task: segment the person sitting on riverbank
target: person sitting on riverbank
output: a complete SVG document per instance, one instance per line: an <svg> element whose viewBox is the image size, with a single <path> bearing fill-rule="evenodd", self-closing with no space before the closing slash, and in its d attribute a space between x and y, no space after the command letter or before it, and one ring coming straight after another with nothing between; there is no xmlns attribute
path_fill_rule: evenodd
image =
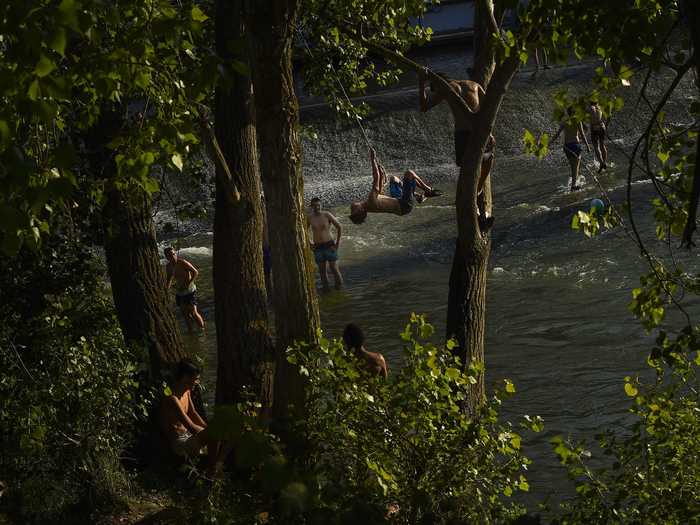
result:
<svg viewBox="0 0 700 525"><path fill-rule="evenodd" d="M360 224L364 222L368 213L392 213L398 215L406 215L412 211L416 202L423 202L426 198L439 195L439 191L430 187L412 170L408 170L404 173L403 180L393 176L390 182L390 196L383 195L383 190L386 183L386 173L377 160L375 151L371 148L370 152L373 180L371 190L366 200L351 203L351 212L349 217L353 223ZM423 189L423 194L415 194L416 187Z"/></svg>
<svg viewBox="0 0 700 525"><path fill-rule="evenodd" d="M359 326L353 323L349 323L345 328L343 334L343 339L347 347L354 353L355 357L362 361L362 367L366 369L371 375L375 376L388 377L388 368L385 360L382 354L374 352L367 351L365 347L365 335Z"/></svg>
<svg viewBox="0 0 700 525"><path fill-rule="evenodd" d="M194 282L199 272L190 262L178 256L172 247L165 247L164 254L168 262L166 266L167 279L165 288L169 290L173 283L176 282L176 304L181 310L185 319L189 334L192 333L192 321L193 319L202 330L205 325L203 318L197 309L196 292L196 286Z"/></svg>
<svg viewBox="0 0 700 525"><path fill-rule="evenodd" d="M177 365L171 387L171 393L162 399L159 412L160 426L172 450L176 455L187 458L195 458L203 447L207 447L207 475L214 475L217 464L223 460L227 451L223 444L212 439L209 434L206 423L196 410L192 398L192 390L199 381L201 370L192 361L184 360Z"/></svg>
<svg viewBox="0 0 700 525"><path fill-rule="evenodd" d="M308 224L311 228L313 241L312 246L314 253L315 260L319 269L323 289L327 290L329 286L327 272L329 266L334 277L335 288L340 289L343 283L343 279L337 264L341 238L342 230L341 226L336 219L331 213L321 209L321 200L317 197L313 197L310 203L311 213L307 218ZM331 226L335 228L336 234L335 240L331 234Z"/></svg>
<svg viewBox="0 0 700 525"><path fill-rule="evenodd" d="M574 111L573 107L567 108L567 115L561 124L556 134L552 140L553 143L557 140L562 131L564 131L564 143L563 150L569 162L571 173L571 191L575 191L581 188L577 184L579 173L582 152L581 137L586 145L587 151L590 152L590 147L583 129L582 123L573 121Z"/></svg>

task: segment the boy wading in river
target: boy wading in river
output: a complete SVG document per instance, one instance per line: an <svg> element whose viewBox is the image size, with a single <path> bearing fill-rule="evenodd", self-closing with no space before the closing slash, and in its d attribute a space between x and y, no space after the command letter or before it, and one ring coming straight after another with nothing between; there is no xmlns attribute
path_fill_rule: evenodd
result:
<svg viewBox="0 0 700 525"><path fill-rule="evenodd" d="M587 150L590 153L590 147L585 134L582 123L574 123L571 119L574 115L574 109L570 107L567 110L568 119L565 117L552 141L555 142L558 138L562 131L564 131L564 144L563 149L569 163L571 171L571 191L575 191L581 188L577 184L579 173L582 152L581 139L585 142Z"/></svg>
<svg viewBox="0 0 700 525"><path fill-rule="evenodd" d="M189 333L192 333L192 319L196 322L200 328L204 328L204 321L197 309L195 280L198 275L198 270L190 263L177 255L172 247L168 247L164 249L164 254L168 262L166 268L167 275L166 286L166 290L169 290L173 283L176 282L176 304L181 310L185 319Z"/></svg>
<svg viewBox="0 0 700 525"><path fill-rule="evenodd" d="M594 101L590 101L589 111L590 123L590 128L591 142L593 146L595 156L599 162L599 172L608 168L607 161L608 153L605 143L606 127L602 111L598 103Z"/></svg>
<svg viewBox="0 0 700 525"><path fill-rule="evenodd" d="M322 285L325 291L329 288L327 269L329 265L332 273L333 273L336 289L341 289L343 282L342 277L337 264L341 238L341 227L335 217L330 213L321 209L321 201L318 197L314 197L310 202L311 213L307 218L312 231L313 242L311 246L314 252L314 257L319 269ZM330 229L332 225L335 229L337 238L333 239Z"/></svg>
<svg viewBox="0 0 700 525"><path fill-rule="evenodd" d="M383 168L377 161L375 151L371 148L370 153L373 180L370 192L366 200L351 203L351 212L349 217L353 223L360 224L364 222L368 213L390 213L402 216L411 212L416 202L423 202L425 198L440 195L439 191L433 189L422 181L418 175L412 170L408 170L404 173L403 180L393 175L390 181L390 196L384 195L383 190L386 183L386 174ZM423 190L423 194L415 195L416 186Z"/></svg>

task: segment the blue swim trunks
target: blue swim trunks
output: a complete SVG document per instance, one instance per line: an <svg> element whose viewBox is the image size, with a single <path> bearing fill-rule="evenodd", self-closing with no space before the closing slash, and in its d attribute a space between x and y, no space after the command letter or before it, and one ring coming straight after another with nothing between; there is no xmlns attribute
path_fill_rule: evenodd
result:
<svg viewBox="0 0 700 525"><path fill-rule="evenodd" d="M324 262L334 262L338 260L338 256L334 241L329 241L325 243L318 243L314 245L314 255L316 263L320 264Z"/></svg>
<svg viewBox="0 0 700 525"><path fill-rule="evenodd" d="M581 156L582 151L582 147L580 143L576 142L569 143L565 143L563 148L565 153L567 157L572 157L577 158Z"/></svg>
<svg viewBox="0 0 700 525"><path fill-rule="evenodd" d="M399 182L393 179L389 183L389 193L390 197L397 199L401 199L403 192L403 185Z"/></svg>

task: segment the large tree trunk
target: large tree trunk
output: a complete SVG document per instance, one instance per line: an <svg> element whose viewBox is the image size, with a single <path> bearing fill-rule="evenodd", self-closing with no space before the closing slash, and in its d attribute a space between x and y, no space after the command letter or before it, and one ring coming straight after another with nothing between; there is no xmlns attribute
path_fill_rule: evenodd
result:
<svg viewBox="0 0 700 525"><path fill-rule="evenodd" d="M129 195L116 190L107 192L107 200L103 212L105 224L104 233L104 244L111 283L112 292L119 321L127 344L134 345L144 345L148 349L152 374L157 376L163 366L174 364L184 357L185 353L172 307L170 306L165 288L165 278L157 248L155 229L152 218L150 198L136 190Z"/></svg>
<svg viewBox="0 0 700 525"><path fill-rule="evenodd" d="M232 403L241 399L244 388L251 388L265 406L270 406L272 400L273 348L269 327L263 266L262 241L263 217L260 190L254 106L251 81L249 77L232 72L229 82L220 84L216 91L216 137L231 172L235 173L239 185L240 201L231 200L229 190L221 181L225 178L224 167L217 163L216 203L214 226L214 245L213 268L218 362L216 396L216 403ZM242 0L216 0L216 44L218 56L229 60L233 58L230 48L243 36L242 11Z"/></svg>
<svg viewBox="0 0 700 525"><path fill-rule="evenodd" d="M458 234L449 285L447 323L447 336L457 339L459 354L466 368L472 363L481 369L484 361L486 306L486 283L488 262L490 254L490 236L481 232L478 221L477 187L483 153L488 137L491 132L502 101L518 66L517 58L511 57L495 67L479 111L473 118L473 130L470 134L457 186L456 203ZM483 401L485 393L483 371L478 370L476 383L472 386L466 409L474 414ZM490 208L491 196L490 185L484 185L485 199Z"/></svg>
<svg viewBox="0 0 700 525"><path fill-rule="evenodd" d="M303 183L301 171L301 149L298 135L299 111L292 75L292 50L298 6L297 0L279 0L274 2L248 0L249 29L255 37L252 42L254 88L261 156L262 177L267 204L267 213L274 282L273 293L278 353L275 387L275 414L282 417L288 413L288 402L300 409L303 402L303 384L296 370L287 363L285 349L296 341L315 343L320 325L313 273L313 267L306 228L306 220L303 208Z"/></svg>

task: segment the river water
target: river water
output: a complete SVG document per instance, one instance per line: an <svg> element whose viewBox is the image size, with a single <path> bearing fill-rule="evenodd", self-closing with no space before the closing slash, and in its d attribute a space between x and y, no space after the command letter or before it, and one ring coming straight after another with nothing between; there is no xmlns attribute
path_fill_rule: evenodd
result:
<svg viewBox="0 0 700 525"><path fill-rule="evenodd" d="M502 416L515 422L523 414L542 416L546 431L523 438L524 451L534 461L529 474L532 500L551 495L557 500L573 491L548 442L555 434L593 441L594 434L606 429L619 430L627 417L628 399L623 389L625 375L647 374L644 361L653 343L653 334L646 335L627 307L634 287L647 267L622 227L589 240L570 228L572 216L602 194L591 173L595 168L591 154L584 156L583 174L588 174L583 191L567 193L568 167L559 144L542 163L524 156L518 143L524 124L552 130L551 103L543 104L550 91L576 73L561 70L533 88L524 73L519 81L525 94L506 100L498 133L499 155L493 175L496 223L492 232L493 248L489 268L486 358L488 387L508 378L515 383L518 395L504 404ZM343 290L320 295L320 309L325 335L339 338L345 324L352 320L366 329L369 349L383 352L392 368L400 367L401 331L411 312L425 313L437 329L436 342L444 336L448 280L455 235L454 180L458 170L451 162L450 120L445 110L434 116L419 116L411 102L397 109L392 107L372 122L372 136L389 171L412 167L428 181L446 193L419 206L408 217L372 214L364 225L356 226L347 219L349 200L368 191L371 173L356 128L307 112L304 124L313 125L321 137L316 141L306 140L304 161L307 196L321 194L343 227L340 265L346 284ZM208 320L207 333L186 337L187 343L207 356L208 370L215 370L215 334L211 280L211 232L204 231L181 239L181 254L200 268L199 289L200 305ZM618 137L610 152L616 167L597 178L615 202L621 198L627 168L623 153L636 126L627 117L617 125ZM642 230L654 232L649 203L652 194L650 185L640 181L634 184L638 221ZM686 264L697 267L697 255L685 255ZM213 394L212 375L204 379ZM655 249L664 250L662 243L650 241ZM609 131L615 138L615 124Z"/></svg>

